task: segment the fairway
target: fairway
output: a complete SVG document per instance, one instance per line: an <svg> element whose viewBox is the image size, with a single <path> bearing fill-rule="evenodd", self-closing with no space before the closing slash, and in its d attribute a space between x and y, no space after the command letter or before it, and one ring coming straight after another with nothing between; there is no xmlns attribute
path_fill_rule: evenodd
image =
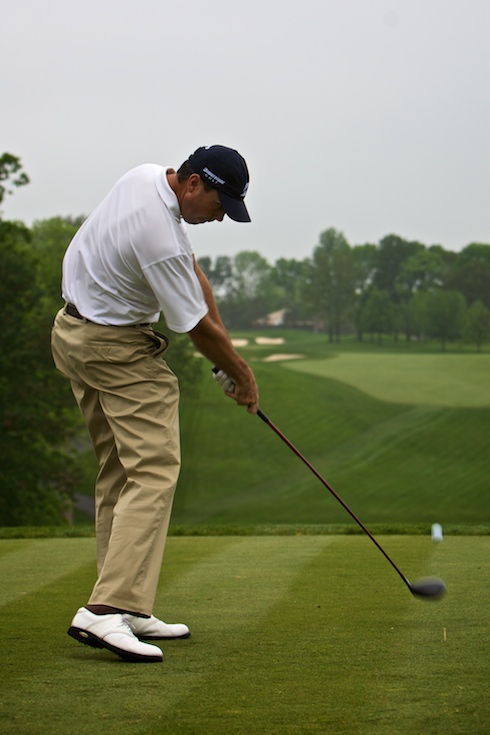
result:
<svg viewBox="0 0 490 735"><path fill-rule="evenodd" d="M410 395L403 383L397 385L398 403L374 397L343 381L301 371L306 363L321 370L336 360L325 358L307 362L255 363L263 411L310 461L366 524L391 523L444 523L490 523L488 428L490 408L415 404L402 399ZM182 402L183 465L174 504L173 522L177 524L207 524L344 523L349 520L343 508L331 498L315 477L259 418L245 414L219 393L218 387L204 383L200 400ZM385 357L407 367L411 358L362 352L350 355L360 374L364 358L383 361ZM453 402L464 403L465 382L452 395ZM467 383L477 382L479 356L475 356L473 373L468 373ZM432 365L433 354L420 355L420 364ZM428 370L431 385L437 385L435 373ZM294 352L297 346L291 339L287 346Z"/></svg>
<svg viewBox="0 0 490 735"><path fill-rule="evenodd" d="M427 537L383 537L382 544L410 579L438 574L448 583L448 595L438 603L415 600L384 558L365 536L281 536L169 538L155 613L191 626L191 639L162 643L164 664L129 665L108 652L83 647L65 635L71 616L87 597L95 576L95 539L25 539L0 541L2 654L0 715L3 733L74 735L255 735L408 735L425 732L431 735L487 735L490 718L488 691L490 668L487 654L489 593L485 564L490 550L489 537L450 537L436 545Z"/></svg>
<svg viewBox="0 0 490 735"><path fill-rule="evenodd" d="M301 360L283 363L283 367L295 371L338 380L355 387L374 398L395 403L447 407L473 407L478 408L490 406L490 355L429 354L421 355L361 353L349 353L345 352L324 360Z"/></svg>
<svg viewBox="0 0 490 735"><path fill-rule="evenodd" d="M280 352L306 355L305 359L292 361L268 361L279 347L254 341L264 333L248 332L234 334L249 343L241 349L254 368L259 383L261 409L316 468L365 524L423 524L427 531L434 521L447 525L490 523L488 427L490 420L490 354L440 354L436 346L412 345L395 351L353 341L330 345L324 335L304 331L274 330L274 335L283 339ZM342 507L261 420L248 414L224 396L204 365L199 395L181 394L181 426L183 463L173 507L172 526L212 525L337 524L353 523ZM93 494L93 482L98 470L91 453L85 492Z"/></svg>

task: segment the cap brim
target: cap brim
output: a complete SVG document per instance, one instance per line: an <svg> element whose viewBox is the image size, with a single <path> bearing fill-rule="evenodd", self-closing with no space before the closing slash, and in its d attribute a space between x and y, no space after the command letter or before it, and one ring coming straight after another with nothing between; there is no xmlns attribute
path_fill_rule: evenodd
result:
<svg viewBox="0 0 490 735"><path fill-rule="evenodd" d="M234 198L228 195L219 189L217 189L222 206L226 214L233 220L239 222L250 222L251 220L243 199Z"/></svg>

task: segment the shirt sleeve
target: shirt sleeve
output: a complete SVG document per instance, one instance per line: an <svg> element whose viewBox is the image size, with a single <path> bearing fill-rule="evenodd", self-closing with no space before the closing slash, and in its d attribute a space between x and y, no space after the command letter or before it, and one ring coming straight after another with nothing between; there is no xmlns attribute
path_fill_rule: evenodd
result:
<svg viewBox="0 0 490 735"><path fill-rule="evenodd" d="M184 253L147 266L143 270L144 275L158 301L168 327L178 333L185 333L191 331L208 312L208 307L200 284L194 269L192 257Z"/></svg>

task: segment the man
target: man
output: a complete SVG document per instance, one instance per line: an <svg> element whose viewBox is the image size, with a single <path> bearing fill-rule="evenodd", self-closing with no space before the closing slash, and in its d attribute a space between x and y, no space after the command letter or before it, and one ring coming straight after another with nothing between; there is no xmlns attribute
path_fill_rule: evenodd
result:
<svg viewBox="0 0 490 735"><path fill-rule="evenodd" d="M62 290L65 306L56 316L52 334L52 349L56 367L70 379L73 392L85 419L100 467L96 485L96 529L98 577L88 603L78 610L67 633L89 646L109 649L125 659L140 662L161 662L161 648L143 641L184 638L190 635L187 625L164 623L152 614L180 462L177 380L161 357L168 339L150 328L162 311L169 329L188 333L198 351L221 369L218 380L228 395L252 414L258 411L258 390L252 370L234 348L219 315L209 283L194 258L183 220L190 225L224 219L225 214L237 221L251 221L244 202L249 180L246 162L237 151L223 146L198 148L178 170L154 165L142 165L123 176L75 235L64 256Z"/></svg>

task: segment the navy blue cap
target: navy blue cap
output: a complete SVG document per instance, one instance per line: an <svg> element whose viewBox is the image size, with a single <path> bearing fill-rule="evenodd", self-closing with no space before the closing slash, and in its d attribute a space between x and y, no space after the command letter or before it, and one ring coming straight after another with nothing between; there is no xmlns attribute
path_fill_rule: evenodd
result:
<svg viewBox="0 0 490 735"><path fill-rule="evenodd" d="M245 205L244 200L249 184L249 173L245 160L236 150L220 145L199 147L188 159L190 168L217 190L224 211L231 219L241 222L250 222L251 220Z"/></svg>

